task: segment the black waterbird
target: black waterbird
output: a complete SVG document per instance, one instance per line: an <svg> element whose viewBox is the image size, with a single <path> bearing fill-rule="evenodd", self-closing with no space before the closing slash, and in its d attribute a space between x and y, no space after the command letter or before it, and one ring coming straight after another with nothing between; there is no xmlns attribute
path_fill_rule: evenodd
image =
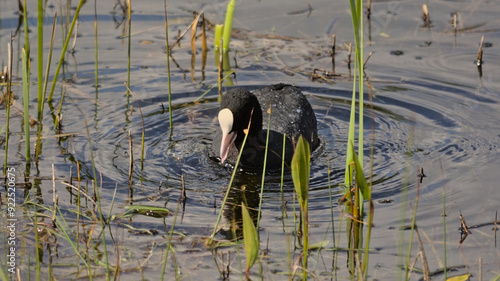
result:
<svg viewBox="0 0 500 281"><path fill-rule="evenodd" d="M270 113L269 137L267 161L267 168L281 168L283 156L283 143L285 143L285 151L284 155L285 163L289 164L293 156L294 146L301 134L308 141L311 151L318 147L319 143L317 131L317 122L315 114L308 100L298 87L285 84L277 84L258 89L252 93L245 88L234 88L226 92L221 99L218 117L221 129L215 137L212 148L214 154L219 156L222 164L226 163L235 164L246 133L248 136L244 147L240 163L245 168L262 168L264 160L269 115Z"/></svg>

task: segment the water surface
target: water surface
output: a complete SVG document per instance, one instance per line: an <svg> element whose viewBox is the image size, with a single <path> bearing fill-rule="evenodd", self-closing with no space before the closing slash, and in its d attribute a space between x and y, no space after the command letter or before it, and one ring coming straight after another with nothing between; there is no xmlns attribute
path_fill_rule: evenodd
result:
<svg viewBox="0 0 500 281"><path fill-rule="evenodd" d="M375 213L369 268L369 278L392 280L401 274L400 244L407 250L410 232L400 241L401 210L406 210L403 219L409 219L419 191L419 202L416 220L432 271L443 267L443 191L445 195L447 265L459 267L453 274L468 273L478 276L481 267L484 278L490 279L498 274L499 252L496 248L492 224L473 229L470 237L460 246L460 212L470 226L494 222L499 200L497 191L500 144L499 70L500 22L497 16L500 6L497 2L439 1L429 3L432 22L431 29L423 28L420 2L378 1L373 4L370 25L365 21L365 55L374 52L366 65L365 102L365 173L369 175L372 164ZM218 130L217 69L211 48L204 68L199 54L192 70L189 33L173 51L171 67L173 130L169 124L163 4L152 1L133 5L132 25L131 86L135 98L126 99L127 33L126 17L110 3L97 2L99 87L95 88L94 3L86 3L81 12L75 53L67 56L53 103L44 108L42 154L38 163L33 163L29 172L34 188L25 192L39 197L38 203L52 205L52 163L55 169L57 196L71 226L77 226L76 218L69 210L76 209L75 197L60 182L69 180L71 168L75 178L77 162L81 168L83 187L92 176L92 150L105 216L121 214L130 203L175 209L184 182L187 199L176 222L174 239L175 259L182 276L196 281L207 276L220 277L212 252L202 245L211 234L232 172L211 159L209 151L214 133ZM333 246L346 247L343 206L336 201L344 195L342 188L353 73L347 67L347 44L353 41L348 2L312 1L309 6L303 3L245 1L237 4L234 25L237 32L231 42L230 62L236 74L225 81L224 90L233 85L253 90L262 85L282 82L300 86L316 112L321 145L312 158L309 212L312 242L330 240L325 250L311 254L309 267L314 268L319 279L349 279L343 251L334 257ZM142 269L123 272L120 279L133 280L139 278L158 279L173 217L160 218L137 216L129 220L116 220L110 224L109 248L119 244L120 251L110 250L110 260L115 261L120 254L121 268L133 268L147 260ZM285 176L282 198L279 173L270 173L266 180L260 226L261 248L268 251L262 265L262 275L267 279L289 279L281 273L289 270L288 251L293 248L293 184L289 175ZM16 109L11 112L9 154L5 156L5 143L1 143L0 159L7 157L8 166L17 167L19 182L25 168L21 76L19 54L23 43L21 27L13 42ZM207 19L214 23L223 22L225 3L220 1L173 1L168 3L170 43L174 42L178 30L185 31L192 19L192 11L204 11ZM41 261L52 266L57 279L72 279L87 273L65 268L64 263L75 264L74 251L65 240L44 243ZM244 199L250 207L258 207L261 177L257 174L239 172L228 205L238 204ZM5 64L8 38L18 25L17 3L0 0L0 54ZM25 221L19 224L18 239L23 242L22 255L35 253L30 214L25 207L16 214ZM334 33L337 39L335 71L341 76L325 79L310 79L314 69L332 70L331 37ZM240 279L243 248L227 247L217 250L223 253L231 252L231 279ZM32 61L32 81L36 83L36 12L30 12L29 19ZM57 2L48 1L44 31L46 40L50 33L53 13L60 8ZM63 93L61 134L69 134L58 138L54 130L54 114ZM230 218L234 214L228 206L217 239L223 241L229 234ZM128 184L129 162L129 131L133 141L134 172L132 190ZM485 35L484 64L480 73L475 63L480 37ZM52 64L54 70L61 50L59 24ZM30 115L36 116L36 85L32 84ZM140 164L143 112L145 138L144 163ZM152 236L129 230L128 224L137 229L156 230L158 234ZM452 13L458 13L458 33L454 33L450 23ZM28 273L28 261L22 258L19 267L24 280ZM77 231L87 234L92 225L83 223ZM17 202L22 205L25 191L18 187ZM167 264L169 280L173 279L173 262ZM0 110L1 127L5 124L6 112ZM35 11L36 3L30 0L28 10ZM284 217L282 205L285 200L288 217ZM413 257L419 252L414 240ZM300 255L300 249L292 253L294 259ZM44 54L48 53L48 43L44 43ZM420 181L421 168L426 176ZM30 268L33 277L33 258Z"/></svg>

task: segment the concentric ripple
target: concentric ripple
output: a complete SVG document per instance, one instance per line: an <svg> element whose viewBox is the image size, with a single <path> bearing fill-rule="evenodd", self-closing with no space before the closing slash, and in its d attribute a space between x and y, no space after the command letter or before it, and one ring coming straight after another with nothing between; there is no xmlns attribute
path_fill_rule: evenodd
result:
<svg viewBox="0 0 500 281"><path fill-rule="evenodd" d="M397 197L402 187L402 176L409 160L421 165L441 159L460 165L489 161L488 156L500 151L496 134L476 134L478 109L498 104L494 96L479 98L475 90L451 85L424 83L420 80L411 80L400 86L398 92L384 85L377 89L378 93L373 98L373 112L366 96L365 117L365 165L370 165L371 149L373 145L373 193L375 198ZM101 124L96 160L97 167L110 179L119 182L127 177L129 169L129 147L128 130L132 133L134 156L134 179L149 182L149 188L154 189L161 183L178 189L181 175L205 205L227 187L231 171L210 158L209 151L213 135L218 129L216 117L218 110L217 94L213 91L195 103L201 92L177 93L173 117L173 131L170 130L168 111L165 107L168 102L167 98L154 98L139 101L144 116L145 136L145 153L142 173L140 161L140 143L142 131L142 119L137 110L129 116L130 122L127 127L119 128L114 125L122 122L123 114L108 113L116 119ZM313 154L311 174L311 187L312 201L328 197L328 176L335 195L341 197L343 184L351 92L326 88L301 88L307 95L317 115L321 147ZM281 190L279 172L267 175L266 190L272 193ZM236 182L242 184L260 186L260 175L244 173ZM285 191L293 191L293 184L288 174L285 178ZM411 167L413 173L418 167ZM317 209L323 204L315 204Z"/></svg>

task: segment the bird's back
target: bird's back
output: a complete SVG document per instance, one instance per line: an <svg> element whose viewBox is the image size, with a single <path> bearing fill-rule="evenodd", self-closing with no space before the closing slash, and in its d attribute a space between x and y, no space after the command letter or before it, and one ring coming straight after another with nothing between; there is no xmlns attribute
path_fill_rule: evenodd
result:
<svg viewBox="0 0 500 281"><path fill-rule="evenodd" d="M315 114L310 104L304 94L296 86L281 84L277 84L262 88L253 92L259 101L262 109L263 131L267 131L269 114L271 115L270 128L271 130L282 134L286 134L293 142L297 141L300 134L309 141L311 150L315 149L319 143L317 133L317 123ZM273 141L283 141L281 140L270 140Z"/></svg>

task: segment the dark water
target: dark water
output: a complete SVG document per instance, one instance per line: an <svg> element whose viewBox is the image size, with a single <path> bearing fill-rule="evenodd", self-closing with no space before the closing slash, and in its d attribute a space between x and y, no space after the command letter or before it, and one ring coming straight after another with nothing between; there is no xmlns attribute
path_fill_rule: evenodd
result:
<svg viewBox="0 0 500 281"><path fill-rule="evenodd" d="M373 162L373 196L376 207L369 270L369 278L391 280L400 275L400 245L407 251L410 232L400 241L401 209L406 210L403 219L409 219L416 195L419 190L418 225L432 271L443 267L443 189L445 193L447 265L460 267L454 274L471 273L477 278L481 262L484 279L497 276L500 257L491 224L473 229L470 237L459 247L460 211L470 226L494 222L500 196L497 191L500 144L500 85L498 80L500 36L499 3L493 2L437 1L429 4L432 22L431 30L422 27L421 2L374 2L370 28L365 22L365 55L374 52L366 65L365 102L365 174ZM176 222L174 243L176 263L180 266L181 276L194 280L219 277L213 252L203 247L203 240L211 235L232 172L211 159L209 151L213 134L218 130L217 69L211 51L202 74L201 57L197 55L195 71L191 72L191 49L187 37L174 49L171 70L173 131L169 124L163 4L150 1L133 7L132 25L131 88L138 103L131 97L127 108L126 89L127 39L119 37L127 31L121 12L113 14L113 3L98 3L99 49L99 88L96 94L94 67L94 3L87 3L82 10L75 55L68 55L62 78L67 82L56 88L54 108L65 93L62 106L64 138L55 138L51 107L46 105L43 134L45 138L40 162L32 165L30 181L37 187L28 192L33 196L39 193L48 207L52 205L52 167L54 163L59 205L70 219L77 205L61 181L68 180L71 166L75 175L77 161L86 180L92 175L90 150L93 154L97 173L102 176L102 202L105 215L120 214L129 203L176 209L183 178L188 199ZM343 196L342 188L352 83L346 62L347 54L346 44L353 41L348 2L311 1L311 12L305 3L247 1L237 4L234 27L241 31L231 41L230 61L236 74L225 82L251 89L278 82L290 83L301 87L316 112L321 145L313 155L309 204L312 242L330 240L326 250L311 253L310 266L323 279L347 279L346 255L341 251L335 259L331 247L346 247L343 207L336 202ZM282 199L279 173L270 173L266 178L260 226L261 248L270 250L262 263L262 275L267 279L288 279L288 275L278 274L290 270L287 252L294 248L293 225L293 185L289 175L285 176ZM118 220L111 223L109 245L121 245L122 268L134 268L153 253L143 269L145 277L152 280L159 278L166 242L174 216L159 218L137 216L130 220ZM192 19L191 11L204 11L207 18L216 24L224 19L225 3L218 1L181 1L168 3L170 44L179 30L184 31ZM15 84L16 108L11 114L8 166L17 167L19 182L25 165L22 123L22 88ZM68 243L60 239L45 246L43 262L54 264L53 273L60 279L73 279L75 271L59 264L75 263L74 252ZM258 207L261 177L254 174L238 172L228 206L245 200L250 207ZM7 61L6 46L11 30L15 30L18 22L15 3L0 0L0 54L3 62ZM314 69L331 69L331 34L337 37L336 72L343 76L326 81L309 79ZM22 253L35 253L29 212L20 210L19 240L26 242ZM236 247L218 249L225 254L231 250L232 278L238 279L244 267L244 249ZM129 158L129 131L132 135L134 163L133 192L128 188ZM36 53L36 13L32 11L29 21L33 57ZM481 73L475 64L480 38L484 35L486 41ZM232 214L227 207L217 239L223 240ZM144 117L145 143L143 169L140 164L142 125L140 108ZM31 89L30 115L36 116L36 84ZM156 236L140 235L125 226L158 231ZM122 273L121 279L134 280L143 276L135 270ZM451 13L458 13L458 31L455 36L450 23ZM23 40L17 37L13 43L15 56L19 57ZM58 3L49 1L47 16L58 10ZM16 82L21 83L20 66L18 62L14 68ZM52 19L47 17L44 32L49 37ZM169 258L168 281L173 279L173 264ZM37 59L32 60L32 78L35 82ZM25 259L20 266L23 277L28 274ZM6 113L0 110L1 126L5 125ZM22 204L23 192L18 188L17 201ZM282 211L282 202L287 201L287 218ZM2 142L0 160L5 158L5 146ZM426 176L419 182L418 174L422 168ZM90 132L90 145L86 135L85 121ZM28 9L35 11L36 3L28 3ZM116 261L116 252L111 250L110 260ZM414 240L413 257L419 252ZM56 46L55 58L59 57L61 48ZM297 258L301 250L295 250L292 259ZM247 192L237 191L244 186Z"/></svg>

